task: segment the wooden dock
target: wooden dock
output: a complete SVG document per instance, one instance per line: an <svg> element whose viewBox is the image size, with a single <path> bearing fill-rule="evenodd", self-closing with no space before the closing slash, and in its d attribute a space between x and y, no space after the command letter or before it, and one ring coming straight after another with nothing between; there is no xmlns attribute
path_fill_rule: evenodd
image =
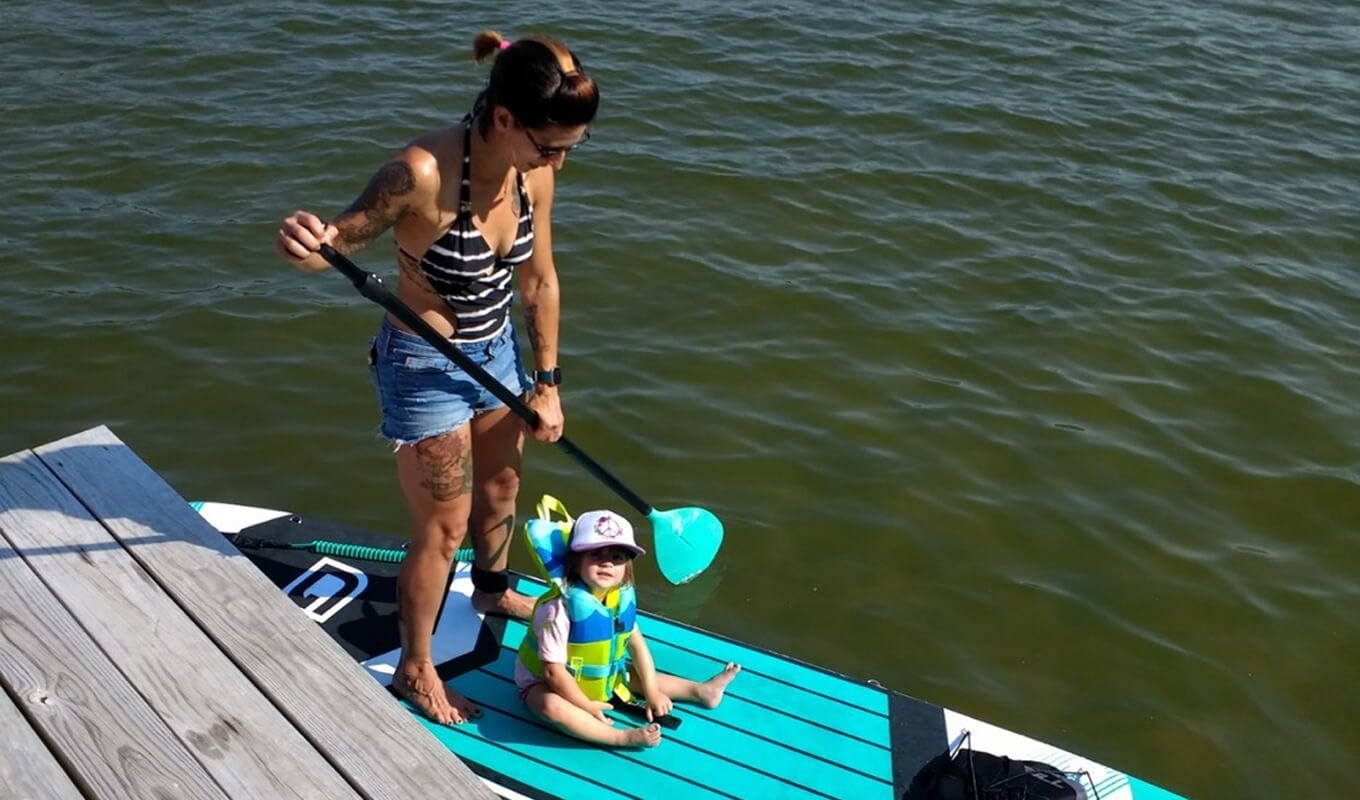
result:
<svg viewBox="0 0 1360 800"><path fill-rule="evenodd" d="M0 798L280 799L285 798L472 798L494 800L492 792L334 642L108 429L101 427L0 459L0 773Z"/></svg>

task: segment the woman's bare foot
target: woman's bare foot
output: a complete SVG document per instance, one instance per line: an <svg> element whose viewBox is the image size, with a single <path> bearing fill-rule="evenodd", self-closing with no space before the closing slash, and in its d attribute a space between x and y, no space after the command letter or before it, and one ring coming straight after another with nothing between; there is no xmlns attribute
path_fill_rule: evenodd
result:
<svg viewBox="0 0 1360 800"><path fill-rule="evenodd" d="M629 747L653 747L659 744L661 737L660 726L654 722L644 727L632 728L618 731L618 745Z"/></svg>
<svg viewBox="0 0 1360 800"><path fill-rule="evenodd" d="M708 680L699 684L696 691L700 705L710 709L715 708L720 702L728 685L741 670L741 665L729 662L722 671Z"/></svg>
<svg viewBox="0 0 1360 800"><path fill-rule="evenodd" d="M418 711L431 720L442 725L460 724L481 714L480 710L468 700L442 683L432 663L426 662L420 665L399 664L391 685L399 696L411 703Z"/></svg>
<svg viewBox="0 0 1360 800"><path fill-rule="evenodd" d="M496 614L528 621L533 616L534 599L510 589L498 594L488 594L474 589L471 600L473 608L480 613L487 614Z"/></svg>

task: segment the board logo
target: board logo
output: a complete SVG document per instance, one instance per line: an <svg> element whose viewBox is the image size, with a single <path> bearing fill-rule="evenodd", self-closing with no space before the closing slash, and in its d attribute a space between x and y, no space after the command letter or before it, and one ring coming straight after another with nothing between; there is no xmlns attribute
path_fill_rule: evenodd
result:
<svg viewBox="0 0 1360 800"><path fill-rule="evenodd" d="M286 586L283 591L289 596L305 601L311 598L311 602L302 608L317 623L324 623L346 606L367 588L369 578L362 570L327 557L323 557Z"/></svg>

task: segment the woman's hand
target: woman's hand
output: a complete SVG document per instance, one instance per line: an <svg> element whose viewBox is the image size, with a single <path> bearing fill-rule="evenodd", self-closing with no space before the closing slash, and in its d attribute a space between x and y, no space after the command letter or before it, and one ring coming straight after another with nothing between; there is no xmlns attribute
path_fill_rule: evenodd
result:
<svg viewBox="0 0 1360 800"><path fill-rule="evenodd" d="M300 269L311 271L321 270L329 266L328 262L318 254L321 245L332 243L338 234L337 227L325 223L317 216L309 212L299 210L285 219L276 237L275 246L276 251L280 256Z"/></svg>
<svg viewBox="0 0 1360 800"><path fill-rule="evenodd" d="M654 690L646 696L647 704L647 718L649 722L669 714L673 707L673 701L664 693L659 690Z"/></svg>
<svg viewBox="0 0 1360 800"><path fill-rule="evenodd" d="M539 416L539 426L530 432L536 440L548 443L557 441L563 435L564 419L557 388L539 385L528 404Z"/></svg>

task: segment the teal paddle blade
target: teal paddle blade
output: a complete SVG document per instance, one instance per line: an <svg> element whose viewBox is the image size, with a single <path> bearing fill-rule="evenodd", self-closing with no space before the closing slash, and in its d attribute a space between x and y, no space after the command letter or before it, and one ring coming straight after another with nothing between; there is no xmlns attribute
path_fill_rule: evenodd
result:
<svg viewBox="0 0 1360 800"><path fill-rule="evenodd" d="M653 527L654 546L658 567L667 581L678 585L690 581L710 565L718 552L723 539L723 527L721 521L709 511L694 506L665 511L653 510L647 515Z"/></svg>

